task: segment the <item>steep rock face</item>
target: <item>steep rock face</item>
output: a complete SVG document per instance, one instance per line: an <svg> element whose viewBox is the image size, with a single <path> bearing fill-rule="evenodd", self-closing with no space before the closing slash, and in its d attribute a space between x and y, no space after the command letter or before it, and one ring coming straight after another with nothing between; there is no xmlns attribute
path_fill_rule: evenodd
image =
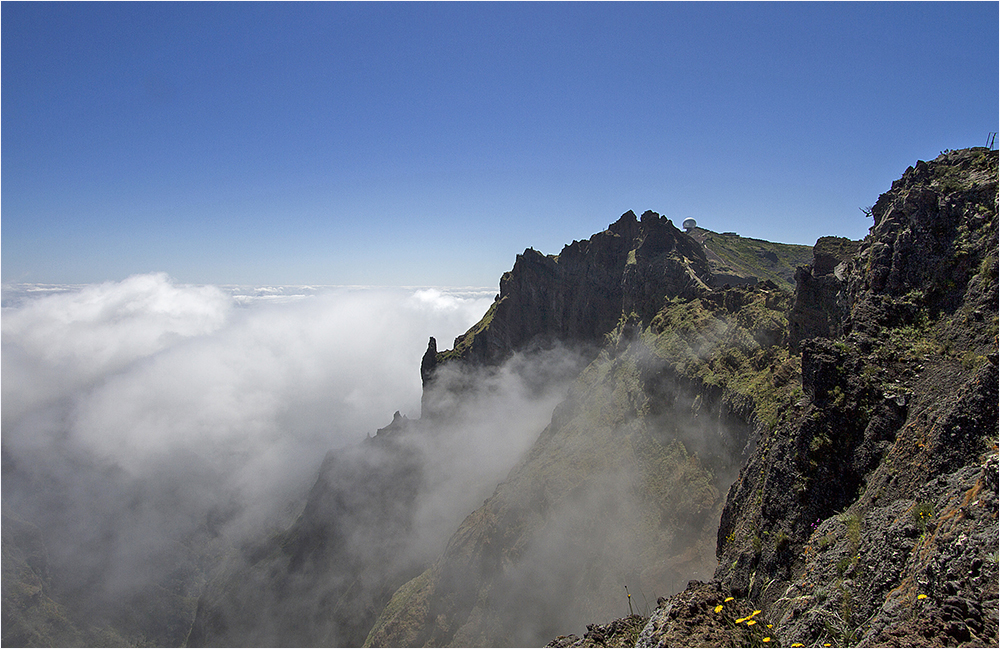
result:
<svg viewBox="0 0 1000 649"><path fill-rule="evenodd" d="M717 536L719 567L704 603L720 606L725 595L760 612L752 632L741 619L750 641L779 643L922 646L997 644L997 541L997 153L982 148L948 153L909 169L873 207L874 225L855 257L840 267L837 289L844 316L826 310L828 329L801 343L802 399L783 413L775 428L762 437L729 493ZM664 602L642 635L644 647L677 641L679 630L699 623L694 610L689 614L677 606L702 586ZM715 613L733 624L739 619L724 607Z"/></svg>
<svg viewBox="0 0 1000 649"><path fill-rule="evenodd" d="M626 586L637 598L678 591L692 575L707 578L716 564L711 552L723 494L744 457L755 428L777 415L756 405L767 394L786 391L797 368L774 342L787 323L782 316L789 306L788 296L772 286L708 291L696 299L668 302L645 327L637 318L623 319L608 338L607 345L583 373L530 452L486 502L460 525L438 562L395 594L366 640L371 646L522 646L540 644L562 631L623 610Z"/></svg>
<svg viewBox="0 0 1000 649"><path fill-rule="evenodd" d="M667 219L647 210L639 221L630 210L605 231L585 240L568 244L558 256L547 256L530 248L517 257L513 269L502 277L498 299L481 322L455 341L454 349L440 355L439 360L461 359L478 364L497 364L516 351L553 342L595 344L614 327L623 311L627 314L634 311L644 318L650 317L665 297L691 297L706 289L711 277L703 249Z"/></svg>
<svg viewBox="0 0 1000 649"><path fill-rule="evenodd" d="M420 369L421 382L423 390L421 397L421 412L429 414L432 409L428 407L428 397L430 384L433 379L436 368L438 364L437 353L437 345L435 337L430 337L427 348L421 360Z"/></svg>
<svg viewBox="0 0 1000 649"><path fill-rule="evenodd" d="M530 453L486 503L467 518L452 537L443 555L428 571L398 591L372 630L367 643L376 646L529 646L555 634L563 625L579 626L592 616L619 610L627 584L637 593L678 588L681 574L710 574L715 560L710 554L691 552L685 537L711 535L721 496L704 464L668 431L647 424L638 413L648 407L649 391L655 390L653 377L643 377L631 347L621 358L597 360L582 378L569 401L560 407ZM627 375L632 389L609 390L607 382L614 375ZM674 507L663 507L657 503L673 501Z"/></svg>
<svg viewBox="0 0 1000 649"><path fill-rule="evenodd" d="M704 250L692 239L672 226L669 220L647 211L643 214L640 224L640 234L635 240L636 245L626 262L622 278L622 311L625 315L635 313L641 321L647 322L657 313L665 299L677 298L690 299L702 294L713 283Z"/></svg>
<svg viewBox="0 0 1000 649"><path fill-rule="evenodd" d="M704 248L652 211L638 220L629 212L602 234L568 245L557 258L527 250L501 282L501 293L482 321L457 340L454 350L423 358L423 377L450 363L495 364L515 351L554 341L605 345L527 457L487 501L463 523L436 564L398 591L372 629L367 644L417 646L538 644L563 628L577 626L618 609L626 586L639 593L674 593L692 576L707 576L716 561L703 550L712 546L723 494L759 432L778 417L777 393L790 400L799 365L785 351L789 297L772 282L747 277L740 288L709 289L718 282L710 273ZM777 255L759 241L750 261L735 248L727 255L740 268L757 267L756 253ZM429 407L426 388L424 417L441 416L441 408Z"/></svg>
<svg viewBox="0 0 1000 649"><path fill-rule="evenodd" d="M849 312L845 291L844 273L846 264L856 253L860 243L838 237L824 237L819 239L813 250L813 260L809 265L798 268L796 274L795 302L789 317L789 342L795 348L804 340L816 337L828 338L842 334L841 327Z"/></svg>
<svg viewBox="0 0 1000 649"><path fill-rule="evenodd" d="M996 243L994 229L997 180L994 153L982 148L947 152L930 163L919 161L892 184L891 190L880 196L872 209L874 224L861 249L856 268L852 269L851 290L855 301L873 300L879 297L901 298L915 291L921 293L922 303L932 316L956 310L966 299L966 286L972 277L980 274L985 246ZM856 320L871 318L869 311L859 311Z"/></svg>

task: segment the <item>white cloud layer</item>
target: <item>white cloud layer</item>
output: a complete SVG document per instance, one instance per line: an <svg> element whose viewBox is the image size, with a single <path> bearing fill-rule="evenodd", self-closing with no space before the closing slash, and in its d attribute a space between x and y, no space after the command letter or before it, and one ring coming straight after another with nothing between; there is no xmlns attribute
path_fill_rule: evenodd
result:
<svg viewBox="0 0 1000 649"><path fill-rule="evenodd" d="M234 309L234 299L215 286L176 286L164 274L133 276L122 282L86 287L77 292L42 297L4 311L2 323L4 443L13 448L40 434L26 422L55 403L71 404L66 425L73 441L134 472L179 448L252 450L293 435L299 444L337 445L386 424L396 408L418 416L420 390L419 363L429 334L461 333L485 311L489 298L459 298L439 290L327 290L310 299L277 304L257 303L246 309Z"/></svg>
<svg viewBox="0 0 1000 649"><path fill-rule="evenodd" d="M490 495L537 438L586 358L561 347L518 355L497 369L443 366L428 399L440 416L420 420L420 363L430 335L446 342L469 329L487 310L495 294L482 290L187 286L160 274L133 276L121 282L38 292L22 287L7 293L2 322L3 513L37 525L44 535L48 556L68 601L101 603L111 608L154 591L190 560L188 550L217 556L248 543L258 543L292 523L329 450L339 462L324 483L363 507L352 515L334 510L326 524L350 526L350 560L377 560L386 575L434 560L463 519ZM368 471L385 471L389 480L401 467L380 465L379 444L363 444L364 437L389 424L397 409L411 420L394 439L403 445L420 478L406 504L385 503L383 490L371 488ZM394 528L388 510L405 533L390 556L381 555L379 533ZM299 594L311 602L319 596L311 591Z"/></svg>
<svg viewBox="0 0 1000 649"><path fill-rule="evenodd" d="M115 560L124 572L136 572L147 558L129 538L149 539L161 532L174 539L202 524L213 507L236 507L242 514L230 519L232 530L253 528L291 496L310 486L326 451L355 443L389 423L395 410L418 418L421 390L419 366L429 335L454 336L468 329L486 310L493 297L473 292L456 296L443 289L310 289L308 300L239 300L218 287L178 285L160 273L53 294L38 293L2 310L2 435L5 458L4 510L48 527L49 501L35 494L39 484L60 494L59 520L50 527L76 531L62 539L52 539L54 557L71 557L88 539L117 537ZM115 514L123 503L133 502L129 489L148 494L130 517ZM9 495L7 477L30 477L34 488L14 483Z"/></svg>

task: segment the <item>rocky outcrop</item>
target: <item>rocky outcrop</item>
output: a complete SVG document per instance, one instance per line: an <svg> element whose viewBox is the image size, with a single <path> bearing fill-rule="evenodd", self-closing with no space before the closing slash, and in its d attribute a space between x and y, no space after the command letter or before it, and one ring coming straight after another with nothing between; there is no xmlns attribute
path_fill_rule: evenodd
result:
<svg viewBox="0 0 1000 649"><path fill-rule="evenodd" d="M421 401L421 411L422 415L428 415L430 410L427 401L429 385L433 379L438 362L437 355L437 346L435 337L430 337L427 348L421 360L420 369L421 382L423 391Z"/></svg>
<svg viewBox="0 0 1000 649"><path fill-rule="evenodd" d="M606 230L587 239L567 245L558 256L543 254L530 248L517 257L513 268L501 278L499 296L482 321L456 340L453 349L439 355L439 362L461 358L464 362L491 365L501 362L514 352L555 343L593 345L614 328L622 314L637 313L643 320L651 317L665 298L694 296L707 289L712 280L703 249L669 220L651 211L645 212L640 220L629 210Z"/></svg>
<svg viewBox="0 0 1000 649"><path fill-rule="evenodd" d="M717 537L719 564L711 589L760 612L752 642L791 643L878 646L994 646L997 641L997 262L997 153L982 148L946 153L930 163L918 162L874 205L872 231L850 261L820 260L802 278L791 320L800 322L802 399L784 413L773 430L763 436L728 494ZM678 605L700 591L693 588L666 601L642 636L645 646L685 645L679 630L699 625L705 605L690 613ZM809 293L819 297L821 318L808 319ZM747 621L720 609L717 613L730 625L746 629ZM831 267L834 279L816 292L815 280Z"/></svg>
<svg viewBox="0 0 1000 649"><path fill-rule="evenodd" d="M633 647L640 633L647 623L647 618L637 614L632 614L627 617L614 620L608 624L588 624L586 634L581 638L575 635L561 636L546 646L550 647L573 648L578 647Z"/></svg>
<svg viewBox="0 0 1000 649"><path fill-rule="evenodd" d="M934 319L954 312L965 304L975 318L992 311L987 279L994 276L997 244L995 224L997 183L995 153L981 147L945 153L930 163L919 161L892 184L891 190L881 195L872 208L874 224L850 270L849 289L852 315L850 325L860 331L878 332L881 328L909 324L924 316Z"/></svg>
<svg viewBox="0 0 1000 649"><path fill-rule="evenodd" d="M789 316L789 343L796 349L803 340L818 337L830 338L841 334L843 325L850 311L845 294L844 272L847 262L854 257L861 243L838 237L824 237L819 239L813 250L813 260L809 265L798 268L795 274L795 301Z"/></svg>
<svg viewBox="0 0 1000 649"><path fill-rule="evenodd" d="M328 459L302 517L291 529L241 556L246 565L214 580L202 602L190 645L207 629L222 643L329 643L404 646L537 646L559 636L556 646L676 646L812 644L990 645L997 642L998 276L996 152L974 149L950 153L909 169L873 207L874 226L863 242L823 237L811 251L812 263L797 272L795 298L768 278L802 251L781 255L764 245L713 233L727 248L679 231L660 215L627 213L606 230L551 257L528 248L501 280L500 293L482 320L442 352L431 337L419 369L425 390L421 421L398 416L365 445L380 452L377 464ZM409 534L413 513L404 511L423 478L411 452L396 441L433 434L474 375L486 375L515 354L558 344L586 347L589 362L534 444L485 502L463 520L436 558L400 562L397 540ZM261 607L277 610L281 625L249 632ZM632 603L649 621L640 632L635 617L594 625L626 613ZM338 584L328 579L333 564L349 567Z"/></svg>
<svg viewBox="0 0 1000 649"><path fill-rule="evenodd" d="M718 584L692 581L684 591L668 599L661 599L633 646L644 647L679 647L683 646L706 647L741 647L764 646L772 643L771 626L759 617L760 611L754 611L745 600L738 600L719 589ZM747 626L746 621L754 622Z"/></svg>
<svg viewBox="0 0 1000 649"><path fill-rule="evenodd" d="M422 386L426 387L432 376L437 364L437 350L436 339L430 336L427 349L421 360L420 371Z"/></svg>
<svg viewBox="0 0 1000 649"><path fill-rule="evenodd" d="M771 390L786 390L795 371L784 355L771 356L775 332L783 327L789 297L772 286L707 291L696 299L669 302L644 328L638 319L623 320L609 335L607 345L583 373L530 452L486 502L463 522L434 566L396 592L366 640L370 646L530 646L618 610L626 603L626 586L637 596L676 592L693 576L707 579L714 568L713 543L724 492L742 462L754 428L775 415L756 406ZM740 352L755 360L733 365L732 340L741 340Z"/></svg>

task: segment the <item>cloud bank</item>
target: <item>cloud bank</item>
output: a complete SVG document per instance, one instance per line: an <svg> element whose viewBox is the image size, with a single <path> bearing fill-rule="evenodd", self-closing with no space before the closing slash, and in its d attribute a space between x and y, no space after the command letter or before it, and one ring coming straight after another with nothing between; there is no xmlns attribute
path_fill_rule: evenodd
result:
<svg viewBox="0 0 1000 649"><path fill-rule="evenodd" d="M45 536L54 570L62 572L69 589L99 582L94 594L120 595L170 569L169 548L204 529L206 522L220 521L231 543L256 532L309 488L327 451L355 444L389 422L395 410L418 417L421 391L419 365L429 335L457 336L475 322L492 302L493 294L426 289L343 289L243 292L218 287L180 285L160 273L66 291L32 292L23 300L5 301L2 322L3 513L37 524Z"/></svg>

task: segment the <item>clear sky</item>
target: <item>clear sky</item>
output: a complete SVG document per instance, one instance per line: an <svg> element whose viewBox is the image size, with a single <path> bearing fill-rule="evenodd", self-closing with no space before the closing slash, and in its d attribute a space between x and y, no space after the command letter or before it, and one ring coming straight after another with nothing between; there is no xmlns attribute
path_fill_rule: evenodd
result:
<svg viewBox="0 0 1000 649"><path fill-rule="evenodd" d="M910 165L946 149L983 145L998 125L998 3L554 3L305 3L2 3L2 277L4 282L99 282L157 270L189 283L346 284L492 286L526 246L556 254L565 243L599 232L626 210L655 210L679 222L690 215L708 229L785 242L812 244L820 235L864 236L870 224L862 213Z"/></svg>

